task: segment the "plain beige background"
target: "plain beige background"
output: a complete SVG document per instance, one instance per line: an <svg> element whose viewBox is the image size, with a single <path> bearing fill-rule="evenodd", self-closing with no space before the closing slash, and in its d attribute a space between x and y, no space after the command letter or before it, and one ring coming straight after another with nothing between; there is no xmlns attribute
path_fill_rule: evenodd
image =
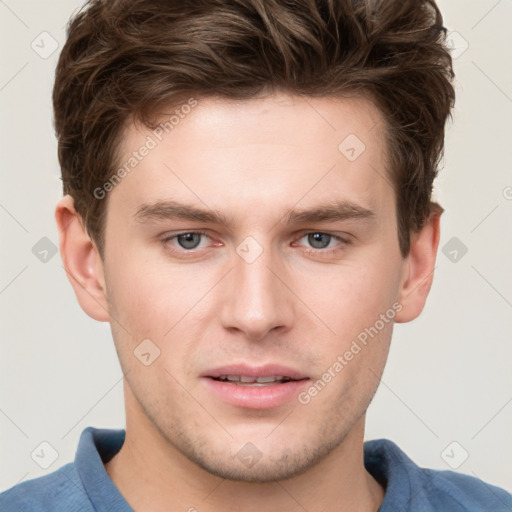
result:
<svg viewBox="0 0 512 512"><path fill-rule="evenodd" d="M453 122L448 127L445 156L436 188L436 197L444 207L441 244L431 296L421 317L410 324L396 326L390 357L380 388L368 414L367 438L391 438L421 466L462 471L512 490L512 373L512 151L512 30L512 2L508 0L444 0L440 2L453 44L458 98ZM81 3L75 0L30 1L0 0L0 26L2 53L0 76L1 139L0 243L0 312L2 323L0 381L0 490L52 471L73 459L80 433L87 426L124 428L121 374L108 325L95 323L80 310L65 276L58 254L51 253L59 241L52 210L61 193L55 141L52 127L51 94L53 74L67 19Z"/></svg>

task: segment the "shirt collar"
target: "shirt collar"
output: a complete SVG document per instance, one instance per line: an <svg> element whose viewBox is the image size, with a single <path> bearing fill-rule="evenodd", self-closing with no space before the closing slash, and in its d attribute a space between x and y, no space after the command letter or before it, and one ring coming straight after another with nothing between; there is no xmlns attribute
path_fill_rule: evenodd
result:
<svg viewBox="0 0 512 512"><path fill-rule="evenodd" d="M125 430L98 429L88 426L82 433L75 458L75 464L89 499L98 512L134 512L123 497L108 475L104 466L121 448L125 439ZM411 491L410 476L419 468L392 442L385 439L364 442L364 463L367 470L385 489L385 497L378 512L406 512L411 501Z"/></svg>
<svg viewBox="0 0 512 512"><path fill-rule="evenodd" d="M124 442L125 436L125 430L98 429L88 426L82 433L75 458L75 465L80 476L82 483L90 501L98 512L134 512L123 497L110 478L104 467L104 463L109 461L120 449Z"/></svg>

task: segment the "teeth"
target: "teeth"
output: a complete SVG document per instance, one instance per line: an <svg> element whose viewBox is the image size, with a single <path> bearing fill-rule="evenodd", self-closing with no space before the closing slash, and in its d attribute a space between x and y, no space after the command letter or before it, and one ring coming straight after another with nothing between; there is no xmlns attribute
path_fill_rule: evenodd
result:
<svg viewBox="0 0 512 512"><path fill-rule="evenodd" d="M233 375L223 375L218 377L218 380L226 382L231 382L240 385L264 385L271 384L289 382L291 379L289 377L277 376L257 377L253 377Z"/></svg>
<svg viewBox="0 0 512 512"><path fill-rule="evenodd" d="M278 381L282 380L283 377L281 376L272 376L268 377L258 377L256 380L256 382L261 383L265 383Z"/></svg>

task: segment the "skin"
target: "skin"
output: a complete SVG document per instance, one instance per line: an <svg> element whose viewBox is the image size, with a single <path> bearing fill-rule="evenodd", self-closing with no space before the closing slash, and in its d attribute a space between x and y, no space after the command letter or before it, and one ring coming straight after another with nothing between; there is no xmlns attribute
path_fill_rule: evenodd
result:
<svg viewBox="0 0 512 512"><path fill-rule="evenodd" d="M111 323L114 341L125 377L126 440L120 452L104 467L134 510L156 511L181 510L220 511L228 508L247 511L288 510L330 510L377 511L385 491L365 470L363 462L364 413L376 391L387 357L394 322L390 322L305 406L295 398L275 408L256 410L233 406L213 395L199 375L214 366L244 362L254 365L276 362L299 370L310 378L304 389L319 379L365 328L375 325L380 315L399 303L395 322L409 322L421 313L431 286L439 237L439 214L432 214L420 232L413 234L410 254L404 259L399 252L394 192L385 177L384 121L377 107L363 98L302 98L278 93L241 102L204 98L108 195L103 259L87 234L69 196L57 205L56 216L61 233L60 254L81 306L94 319ZM288 211L312 209L342 198L374 212L371 219L284 223ZM222 214L232 221L229 225L172 218L137 218L140 207L169 199ZM121 147L122 163L144 142L152 130L129 123ZM367 148L355 161L349 161L337 148L348 134L356 134ZM143 339L150 339L160 349L160 356L147 367L133 354ZM235 251L248 235L253 237L264 252L249 264ZM188 253L172 235L195 230L206 231L198 248ZM242 464L236 453L249 442L258 448L262 458L251 467ZM351 241L347 245L332 237L325 248L313 247L307 233L329 233Z"/></svg>

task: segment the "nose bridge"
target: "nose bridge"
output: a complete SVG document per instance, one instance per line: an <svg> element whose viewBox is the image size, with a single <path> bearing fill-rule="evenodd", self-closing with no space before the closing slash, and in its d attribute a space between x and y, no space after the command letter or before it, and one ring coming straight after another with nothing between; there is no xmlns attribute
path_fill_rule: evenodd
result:
<svg viewBox="0 0 512 512"><path fill-rule="evenodd" d="M254 240L246 240L237 247L234 257L234 266L228 277L228 281L222 306L221 320L225 329L242 331L249 339L260 340L270 331L278 327L287 327L291 326L293 311L290 297L280 280L275 274L278 267L277 258L272 255L269 249L263 250L262 246L256 244Z"/></svg>

